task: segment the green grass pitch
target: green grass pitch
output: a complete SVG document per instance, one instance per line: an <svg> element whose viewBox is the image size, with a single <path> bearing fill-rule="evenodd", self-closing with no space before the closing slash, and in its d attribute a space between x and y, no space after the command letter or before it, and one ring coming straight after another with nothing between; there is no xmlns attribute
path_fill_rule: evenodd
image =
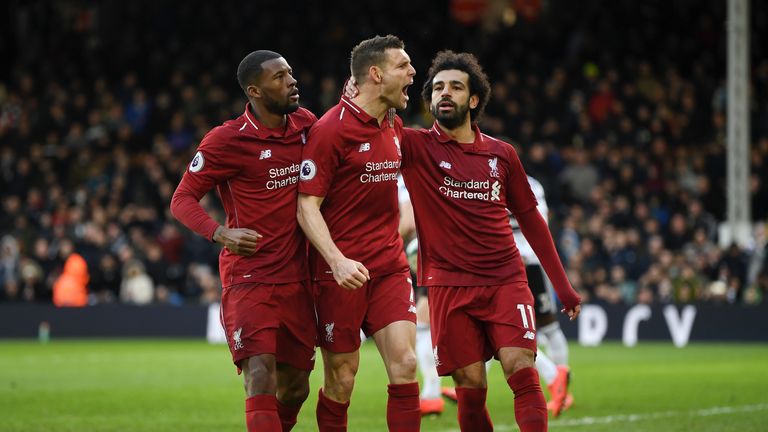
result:
<svg viewBox="0 0 768 432"><path fill-rule="evenodd" d="M45 346L31 341L0 341L0 431L244 431L242 382L230 362L226 346L186 340L54 340ZM550 421L550 430L601 431L768 431L768 344L694 344L679 350L670 343L639 343L634 349L610 343L593 349L570 345L575 406L559 418ZM385 431L386 375L374 345L367 343L363 345L361 365L349 414L349 431ZM512 396L496 363L490 372L488 406L497 431L516 431ZM314 413L317 391L322 379L320 362L312 378L312 392L301 413L295 431L316 431ZM455 405L448 405L443 416L423 419L422 431L458 431Z"/></svg>

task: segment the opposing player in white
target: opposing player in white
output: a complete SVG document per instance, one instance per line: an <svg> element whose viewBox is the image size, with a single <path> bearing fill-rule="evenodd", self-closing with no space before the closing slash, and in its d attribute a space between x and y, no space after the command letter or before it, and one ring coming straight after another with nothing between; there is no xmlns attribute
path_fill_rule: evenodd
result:
<svg viewBox="0 0 768 432"><path fill-rule="evenodd" d="M514 239L526 269L529 284L535 300L536 321L538 330L537 341L539 349L537 353L536 366L540 374L546 383L550 394L548 408L556 418L564 410L568 409L573 403L573 396L567 392L570 378L570 370L568 366L568 345L556 316L557 311L551 284L530 244L520 230L514 217L510 216L510 222L513 228ZM545 220L548 220L548 209L543 186L534 178L527 176L528 181L538 203L537 209ZM549 357L540 349L544 349L549 353Z"/></svg>

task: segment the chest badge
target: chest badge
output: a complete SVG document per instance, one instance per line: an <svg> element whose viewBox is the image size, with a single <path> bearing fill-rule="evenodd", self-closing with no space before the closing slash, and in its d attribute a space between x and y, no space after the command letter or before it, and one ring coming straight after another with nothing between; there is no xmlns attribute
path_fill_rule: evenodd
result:
<svg viewBox="0 0 768 432"><path fill-rule="evenodd" d="M493 157L493 158L488 160L488 162L490 169L490 176L496 178L500 177L499 176L498 172L497 165L498 162L497 157Z"/></svg>
<svg viewBox="0 0 768 432"><path fill-rule="evenodd" d="M393 139L394 139L394 143L396 147L397 153L399 157L402 157L401 149L399 140L397 136L394 136Z"/></svg>

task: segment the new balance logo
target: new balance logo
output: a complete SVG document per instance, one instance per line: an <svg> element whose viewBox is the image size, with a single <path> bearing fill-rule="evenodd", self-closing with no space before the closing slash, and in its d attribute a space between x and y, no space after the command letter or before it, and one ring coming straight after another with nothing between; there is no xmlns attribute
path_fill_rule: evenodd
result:
<svg viewBox="0 0 768 432"><path fill-rule="evenodd" d="M524 339L535 340L535 333L531 331L526 331L525 335L523 337Z"/></svg>
<svg viewBox="0 0 768 432"><path fill-rule="evenodd" d="M241 338L242 327L240 327L232 333L233 344L233 348L234 350L238 350L243 348L243 346Z"/></svg>
<svg viewBox="0 0 768 432"><path fill-rule="evenodd" d="M414 305L410 305L408 311L408 312L416 314L417 311L415 306Z"/></svg>
<svg viewBox="0 0 768 432"><path fill-rule="evenodd" d="M265 150L262 150L260 154L260 158L259 159L261 160L272 157L271 156L271 150L269 149Z"/></svg>
<svg viewBox="0 0 768 432"><path fill-rule="evenodd" d="M370 143L369 143L365 142L367 143L362 143L359 148L359 152L366 152L370 150Z"/></svg>
<svg viewBox="0 0 768 432"><path fill-rule="evenodd" d="M330 323L325 324L325 329L326 333L325 337L325 341L329 343L333 343L334 342L333 331L335 325L336 324L332 322Z"/></svg>
<svg viewBox="0 0 768 432"><path fill-rule="evenodd" d="M439 165L439 167L447 169L451 169L452 167L451 163L445 161L441 161Z"/></svg>
<svg viewBox="0 0 768 432"><path fill-rule="evenodd" d="M433 355L436 367L442 365L442 363L439 358L438 353L438 348L436 345L433 349Z"/></svg>

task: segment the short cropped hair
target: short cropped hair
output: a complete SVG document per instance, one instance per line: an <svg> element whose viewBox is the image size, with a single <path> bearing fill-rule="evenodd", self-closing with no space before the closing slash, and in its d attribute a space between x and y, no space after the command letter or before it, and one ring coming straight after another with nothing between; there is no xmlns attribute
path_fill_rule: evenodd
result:
<svg viewBox="0 0 768 432"><path fill-rule="evenodd" d="M237 72L237 79L240 86L245 92L248 86L254 83L263 70L262 65L265 62L273 59L283 57L278 53L267 50L258 50L252 52L243 58L238 67Z"/></svg>
<svg viewBox="0 0 768 432"><path fill-rule="evenodd" d="M438 53L433 60L428 72L428 75L422 89L422 96L427 105L431 105L432 88L432 84L435 77L439 72L446 70L459 70L468 74L469 78L469 89L470 95L477 95L480 100L476 108L470 110L470 118L474 124L482 114L489 99L490 95L490 84L487 76L478 62L477 58L473 55L469 53L456 53L450 50L445 50Z"/></svg>
<svg viewBox="0 0 768 432"><path fill-rule="evenodd" d="M404 42L396 36L390 34L386 36L376 36L372 38L364 40L354 47L351 52L351 73L357 83L362 83L366 78L369 67L376 65L381 66L386 60L386 49L404 49Z"/></svg>

